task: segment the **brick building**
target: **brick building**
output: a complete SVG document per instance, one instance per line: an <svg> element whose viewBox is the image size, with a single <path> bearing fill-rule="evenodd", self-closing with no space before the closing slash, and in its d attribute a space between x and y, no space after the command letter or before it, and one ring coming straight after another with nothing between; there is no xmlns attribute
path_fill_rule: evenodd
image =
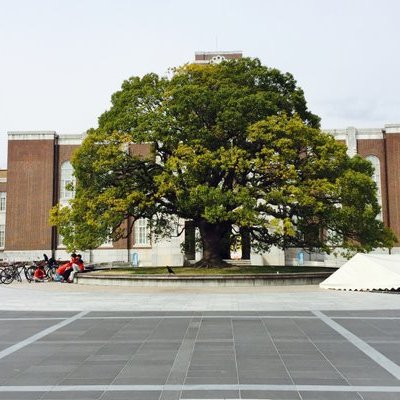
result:
<svg viewBox="0 0 400 400"><path fill-rule="evenodd" d="M58 202L65 203L75 195L68 188L69 183L74 180L70 159L73 152L82 142L84 135L60 135L55 132L8 132L8 169L0 171L0 258L27 260L42 257L43 253L52 254L58 258L66 258L67 254L55 229L48 226L49 209ZM327 131L338 140L346 143L350 155L358 154L370 160L376 168L374 178L378 186L378 196L382 209L381 218L400 238L400 203L399 199L400 185L400 124L391 124L379 129L361 129L351 128ZM87 261L131 261L133 257L138 257L142 265L157 265L161 264L182 265L184 255L181 254L180 246L184 238L174 238L170 241L152 243L148 238L146 221L138 221L130 238L113 243L106 243L97 249L83 255ZM279 264L295 262L297 249L288 250L284 253L276 249L265 255L252 255L252 264ZM332 259L313 254L306 257L306 262L324 261L329 264L333 263ZM132 152L145 154L148 150L142 145L135 145ZM392 251L400 252L400 246Z"/></svg>
<svg viewBox="0 0 400 400"><path fill-rule="evenodd" d="M346 144L350 156L358 154L370 161L374 167L375 172L373 178L377 185L378 189L378 200L382 210L380 216L384 223L393 230L397 237L400 238L400 204L399 200L400 188L400 124L388 124L381 128L360 129L353 127L345 129L324 130L331 135L337 140ZM333 265L338 262L332 257L321 255L312 254L307 256L309 260L323 261L327 264ZM286 251L285 257L287 263L293 262L296 256L297 248L290 251ZM392 249L392 253L400 253L400 244ZM339 260L340 265L343 260ZM380 252L385 250L377 250Z"/></svg>
<svg viewBox="0 0 400 400"><path fill-rule="evenodd" d="M70 161L73 152L82 142L84 135L60 135L55 132L8 132L8 164L7 173L8 185L3 187L4 183L0 183L1 193L7 196L7 206L3 225L6 231L2 257L12 260L25 260L42 258L43 253L50 254L57 258L68 258L62 239L58 236L55 228L50 227L48 221L50 208L57 203L65 204L75 195L70 189L69 184L74 182L73 170ZM179 243L151 243L148 238L146 221L139 220L131 236L123 240L105 243L99 248L84 254L85 260L94 262L107 261L127 261L132 259L135 251L143 264L159 263L158 256L171 265L180 265L183 261L183 257L180 251ZM149 152L149 145L132 145L130 150L136 154L145 154Z"/></svg>

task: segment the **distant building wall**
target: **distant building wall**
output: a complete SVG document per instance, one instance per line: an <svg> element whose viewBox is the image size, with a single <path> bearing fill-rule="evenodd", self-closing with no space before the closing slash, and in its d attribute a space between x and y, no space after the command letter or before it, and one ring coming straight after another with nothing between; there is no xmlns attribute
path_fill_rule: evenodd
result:
<svg viewBox="0 0 400 400"><path fill-rule="evenodd" d="M7 198L7 170L0 170L0 260L4 259L5 238L6 226L6 220Z"/></svg>
<svg viewBox="0 0 400 400"><path fill-rule="evenodd" d="M236 59L242 58L243 55L241 51L217 51L213 52L196 52L195 55L195 59L194 63L198 64L219 63L225 60Z"/></svg>
<svg viewBox="0 0 400 400"><path fill-rule="evenodd" d="M36 133L10 133L8 144L8 182L12 182L7 188L6 237L5 249L10 251L45 249L51 249L51 229L48 223L49 211L52 205L53 185L53 177L54 133L44 132Z"/></svg>
<svg viewBox="0 0 400 400"><path fill-rule="evenodd" d="M400 124L387 124L384 128L372 129L365 129L349 128L342 130L327 130L326 132L331 134L339 141L345 142L348 148L349 155L358 154L365 158L373 156L379 158L380 170L380 191L382 199L382 218L385 224L393 230L400 241L400 135Z"/></svg>
<svg viewBox="0 0 400 400"><path fill-rule="evenodd" d="M382 219L386 225L389 225L388 199L387 176L386 154L385 149L385 141L382 134L382 139L369 139L371 140L364 139L358 140L358 154L365 158L372 156L378 157L380 164L380 168L382 204Z"/></svg>
<svg viewBox="0 0 400 400"><path fill-rule="evenodd" d="M387 167L388 194L389 216L389 222L388 224L396 234L400 241L400 125L391 125L386 128L385 133Z"/></svg>

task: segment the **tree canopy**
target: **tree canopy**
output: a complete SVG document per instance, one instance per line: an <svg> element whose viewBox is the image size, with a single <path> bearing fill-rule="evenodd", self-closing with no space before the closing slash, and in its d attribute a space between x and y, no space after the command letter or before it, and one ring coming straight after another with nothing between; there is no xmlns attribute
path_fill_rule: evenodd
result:
<svg viewBox="0 0 400 400"><path fill-rule="evenodd" d="M158 237L167 237L176 232L177 220L190 220L199 229L203 251L202 265L220 265L234 242L247 237L255 250L266 251L273 245L281 248L296 247L329 252L336 248L366 252L378 247L391 247L396 237L376 218L380 211L376 195L376 186L372 179L373 170L370 163L358 156L350 158L346 153L346 147L319 129L319 118L308 110L303 91L297 85L292 75L262 65L258 59L243 58L215 64L201 65L189 64L174 70L170 77L160 77L152 73L141 77L133 77L123 82L121 90L112 95L112 107L100 116L98 128L89 130L81 146L74 155L72 162L77 180L76 196L68 207L57 206L52 210L51 221L57 225L67 247L85 249L97 247L110 236L115 240L129 233L133 222L141 217L149 219L152 233ZM147 143L151 149L150 154L141 155L133 151L133 143Z"/></svg>

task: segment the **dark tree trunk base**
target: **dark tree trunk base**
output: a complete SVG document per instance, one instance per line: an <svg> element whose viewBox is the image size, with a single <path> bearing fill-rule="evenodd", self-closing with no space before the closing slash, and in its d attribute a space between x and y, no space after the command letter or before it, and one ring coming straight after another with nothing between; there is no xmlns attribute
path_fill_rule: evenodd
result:
<svg viewBox="0 0 400 400"><path fill-rule="evenodd" d="M229 266L229 264L221 259L212 259L212 260L202 258L204 259L202 259L194 264L195 267L200 268L215 268L215 267L219 268L223 268Z"/></svg>
<svg viewBox="0 0 400 400"><path fill-rule="evenodd" d="M199 268L226 267L228 264L222 260L230 258L230 242L231 224L226 223L213 224L201 219L198 224L202 241L203 257L200 261L194 265Z"/></svg>

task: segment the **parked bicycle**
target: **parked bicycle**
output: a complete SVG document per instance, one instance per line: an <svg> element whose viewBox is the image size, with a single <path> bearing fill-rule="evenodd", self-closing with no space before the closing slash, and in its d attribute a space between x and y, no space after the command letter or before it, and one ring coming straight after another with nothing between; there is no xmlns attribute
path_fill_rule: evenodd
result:
<svg viewBox="0 0 400 400"><path fill-rule="evenodd" d="M46 254L43 254L45 263L45 271L46 275L49 280L53 280L56 271L60 264L60 259L56 260L52 257L48 258Z"/></svg>
<svg viewBox="0 0 400 400"><path fill-rule="evenodd" d="M0 283L9 284L15 280L16 281L22 282L24 276L29 283L35 280L34 276L35 272L38 267L43 267L45 274L45 280L53 280L55 274L60 262L59 260L55 260L53 257L49 258L46 254L43 254L44 258L43 260L35 260L29 263L23 262L4 262L0 264Z"/></svg>
<svg viewBox="0 0 400 400"><path fill-rule="evenodd" d="M28 274L31 280L34 280L34 274L35 272L38 267L43 267L45 274L45 280L53 280L55 274L59 264L60 263L53 258L54 257L48 258L47 254L43 254L44 258L43 260L37 260L33 261L32 265L28 268Z"/></svg>
<svg viewBox="0 0 400 400"><path fill-rule="evenodd" d="M11 284L14 280L22 282L22 277L25 276L25 279L29 282L33 281L33 276L30 271L30 267L23 262L13 262L15 263L10 263L6 266L0 271L0 279L1 283L6 284Z"/></svg>
<svg viewBox="0 0 400 400"><path fill-rule="evenodd" d="M0 285L2 282L2 274L3 270L10 267L10 266L9 262L3 261L0 264Z"/></svg>

